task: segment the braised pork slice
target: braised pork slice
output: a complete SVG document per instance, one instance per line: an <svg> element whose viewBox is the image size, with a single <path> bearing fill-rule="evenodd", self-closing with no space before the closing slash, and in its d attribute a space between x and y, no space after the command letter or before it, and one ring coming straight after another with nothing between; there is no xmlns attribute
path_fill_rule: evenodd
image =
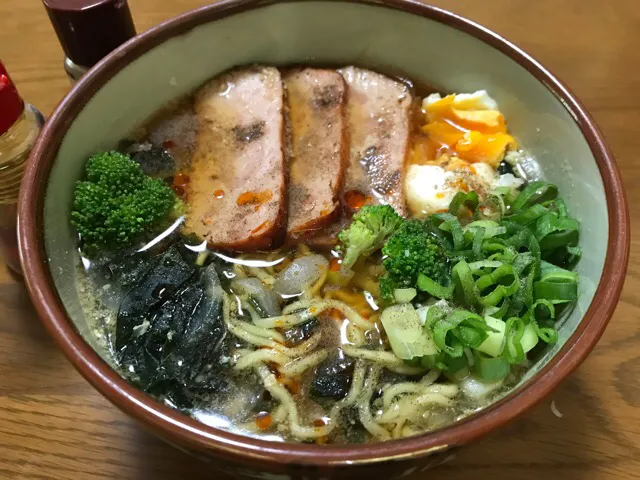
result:
<svg viewBox="0 0 640 480"><path fill-rule="evenodd" d="M391 204L401 215L405 212L405 198L403 185L405 172L405 160L409 146L411 108L413 99L409 88L402 83L372 71L351 66L340 70L348 86L347 112L349 123L350 145L350 157L344 185L345 196L357 197L363 195L375 203Z"/></svg>
<svg viewBox="0 0 640 480"><path fill-rule="evenodd" d="M285 170L283 147L283 87L279 70L271 67L252 67L233 70L216 78L205 85L195 95L195 110L197 121L196 145L192 161L188 194L189 212L186 221L186 229L206 240L211 247L243 251L277 246L283 239L286 225Z"/></svg>
<svg viewBox="0 0 640 480"><path fill-rule="evenodd" d="M287 105L286 126L288 142L286 151L289 168L288 207L288 237L292 239L323 227L336 220L340 213L339 200L348 158L347 122L345 116L345 99L346 85L341 75L335 71L323 69L306 68L288 72L283 78L286 91Z"/></svg>

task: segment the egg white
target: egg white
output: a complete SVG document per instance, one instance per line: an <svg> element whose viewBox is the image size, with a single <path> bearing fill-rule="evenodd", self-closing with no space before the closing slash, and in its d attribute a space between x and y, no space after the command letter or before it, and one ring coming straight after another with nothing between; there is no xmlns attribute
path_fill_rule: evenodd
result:
<svg viewBox="0 0 640 480"><path fill-rule="evenodd" d="M438 211L447 209L451 201L457 192L449 184L453 177L453 173L445 170L441 167L433 165L414 165L409 165L405 181L405 187L407 202L409 207L413 214L419 217L423 217L427 215Z"/></svg>
<svg viewBox="0 0 640 480"><path fill-rule="evenodd" d="M498 110L498 103L492 98L491 98L486 90L481 90L468 94L466 93L456 94L453 103L454 108L463 105L465 109L484 110ZM424 108L442 99L442 96L438 93L433 93L423 99L423 108Z"/></svg>
<svg viewBox="0 0 640 480"><path fill-rule="evenodd" d="M462 190L454 186L457 174L455 171L448 171L439 166L431 165L419 165L413 164L408 167L405 183L405 190L407 203L413 215L423 218L428 215L448 209L450 203L456 194ZM474 163L472 171L476 173L465 173L465 175L474 175L476 183L483 183L485 191L490 191L498 187L518 188L523 184L523 180L511 174L499 175L490 165L482 163Z"/></svg>

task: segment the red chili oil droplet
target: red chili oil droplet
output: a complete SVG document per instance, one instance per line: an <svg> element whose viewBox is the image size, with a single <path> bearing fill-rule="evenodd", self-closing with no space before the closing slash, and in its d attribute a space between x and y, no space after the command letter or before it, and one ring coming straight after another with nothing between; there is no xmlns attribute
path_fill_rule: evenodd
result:
<svg viewBox="0 0 640 480"><path fill-rule="evenodd" d="M317 419L316 419L312 422L315 427L322 427L327 425L327 423L324 419L320 418L319 418Z"/></svg>
<svg viewBox="0 0 640 480"><path fill-rule="evenodd" d="M344 200L347 206L353 210L358 210L363 207L367 203L371 200L363 193L357 190L349 190L344 195Z"/></svg>
<svg viewBox="0 0 640 480"><path fill-rule="evenodd" d="M237 201L237 206L251 205L255 205L257 210L260 206L271 199L274 194L269 190L257 192L249 191L243 193L238 196Z"/></svg>
<svg viewBox="0 0 640 480"><path fill-rule="evenodd" d="M261 412L256 418L256 423L257 427L261 430L265 430L272 426L272 418L270 414L266 412Z"/></svg>
<svg viewBox="0 0 640 480"><path fill-rule="evenodd" d="M296 381L291 379L287 379L287 381L283 383L287 389L292 395L296 395L300 393L301 387L300 389L300 384Z"/></svg>
<svg viewBox="0 0 640 480"><path fill-rule="evenodd" d="M190 183L190 177L187 175L183 173L178 173L174 178L173 185L178 185L184 187Z"/></svg>
<svg viewBox="0 0 640 480"><path fill-rule="evenodd" d="M254 234L258 232L263 229L264 229L270 225L270 221L266 221L262 223L257 227L250 232L253 234Z"/></svg>
<svg viewBox="0 0 640 480"><path fill-rule="evenodd" d="M329 263L329 270L335 272L340 270L342 262L342 260L338 258L332 258Z"/></svg>
<svg viewBox="0 0 640 480"><path fill-rule="evenodd" d="M213 191L213 194L216 199L221 199L223 198L225 194L224 190L220 189Z"/></svg>

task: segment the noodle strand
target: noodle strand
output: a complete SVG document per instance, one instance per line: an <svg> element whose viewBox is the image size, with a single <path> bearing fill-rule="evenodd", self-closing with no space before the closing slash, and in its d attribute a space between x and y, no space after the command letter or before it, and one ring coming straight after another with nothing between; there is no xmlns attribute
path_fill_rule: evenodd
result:
<svg viewBox="0 0 640 480"><path fill-rule="evenodd" d="M360 421L365 428L371 435L380 440L387 440L391 438L391 436L389 432L374 421L371 413L370 404L375 387L378 382L381 371L381 368L377 366L371 366L369 370L369 374L367 378L362 392L357 402Z"/></svg>

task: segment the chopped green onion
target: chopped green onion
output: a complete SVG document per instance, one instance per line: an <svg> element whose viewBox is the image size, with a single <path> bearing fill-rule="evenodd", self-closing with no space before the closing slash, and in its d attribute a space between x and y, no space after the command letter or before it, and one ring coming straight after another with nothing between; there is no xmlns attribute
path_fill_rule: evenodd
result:
<svg viewBox="0 0 640 480"><path fill-rule="evenodd" d="M518 196L520 192L516 188L508 187L498 187L493 190L493 195L501 199L505 207L503 211L503 215L506 213L506 206L511 206L514 202Z"/></svg>
<svg viewBox="0 0 640 480"><path fill-rule="evenodd" d="M512 295L518 291L520 287L518 276L511 265L505 264L501 264L492 272L481 276L476 282L476 288L479 293L478 298L479 302L484 306L494 306L500 303L503 299ZM494 286L493 290L482 296L482 292ZM512 279L510 283L505 283L510 279Z"/></svg>
<svg viewBox="0 0 640 480"><path fill-rule="evenodd" d="M528 225L535 221L542 216L548 212L548 209L542 205L538 204L535 204L525 210L510 216L508 220L522 225Z"/></svg>
<svg viewBox="0 0 640 480"><path fill-rule="evenodd" d="M495 357L488 357L480 352L474 350L474 365L473 369L475 374L483 381L494 382L504 379L510 373L510 364L503 356Z"/></svg>
<svg viewBox="0 0 640 480"><path fill-rule="evenodd" d="M485 316L485 321L487 325L491 330L485 340L476 350L492 357L497 357L503 355L511 363L520 363L524 358L524 354L529 351L537 344L538 336L535 328L532 326L525 325L521 318L515 317L510 318L507 322L490 316Z"/></svg>
<svg viewBox="0 0 640 480"><path fill-rule="evenodd" d="M578 292L576 283L560 283L546 280L548 281L539 281L534 284L534 297L536 300L541 299L546 299L556 304L571 302L577 300Z"/></svg>
<svg viewBox="0 0 640 480"><path fill-rule="evenodd" d="M577 257L581 257L582 255L582 248L580 247L574 246L571 246L567 247L567 250L570 255Z"/></svg>
<svg viewBox="0 0 640 480"><path fill-rule="evenodd" d="M444 371L451 377L455 377L468 371L468 363L465 355L458 357L447 357L441 353L423 357L420 360L420 365L426 369L432 369L436 368Z"/></svg>
<svg viewBox="0 0 640 480"><path fill-rule="evenodd" d="M477 349L477 350L493 357L498 357L502 352L504 344L505 331L506 325L504 321L486 315L485 320L486 324L492 329L485 340Z"/></svg>
<svg viewBox="0 0 640 480"><path fill-rule="evenodd" d="M437 238L448 258L442 267L442 274L418 274L417 278L400 285L408 288L390 289L397 304L383 311L382 321L394 353L400 358L428 368L439 368L452 379L471 373L486 382L502 381L509 373L511 365L523 363L528 352L541 341L551 345L559 339L554 320L559 305L574 302L578 297L578 274L566 269L582 255L579 243L580 223L569 216L566 204L558 195L557 186L544 181L528 183L522 190L500 186L481 200L476 192L457 193L450 204L448 212L430 215L423 224L427 232ZM422 307L415 311L410 302L415 299L418 290L436 298L446 300L460 309L451 311L446 303Z"/></svg>
<svg viewBox="0 0 640 480"><path fill-rule="evenodd" d="M536 323L532 323L533 327L537 335L541 340L550 345L555 344L558 340L558 332L555 328L551 327L541 327Z"/></svg>
<svg viewBox="0 0 640 480"><path fill-rule="evenodd" d="M417 282L417 288L420 290L425 292L434 297L442 299L449 299L453 296L454 286L452 285L448 286L444 286L427 276L423 274L419 274Z"/></svg>
<svg viewBox="0 0 640 480"><path fill-rule="evenodd" d="M566 204L563 199L559 198L558 197L555 201L555 207L559 216L562 217L568 217L568 210Z"/></svg>
<svg viewBox="0 0 640 480"><path fill-rule="evenodd" d="M534 284L533 293L535 300L547 300L553 304L557 304L571 302L577 300L578 294L578 274L564 269L544 261L541 264L541 279Z"/></svg>
<svg viewBox="0 0 640 480"><path fill-rule="evenodd" d="M512 364L517 364L522 362L525 357L525 353L521 341L524 334L525 325L519 317L511 317L506 321L505 328L505 342L503 352L506 360ZM537 339L537 335L535 335L536 341Z"/></svg>
<svg viewBox="0 0 640 480"><path fill-rule="evenodd" d="M483 238L485 239L497 236L506 233L506 228L502 226L498 223L494 221L490 220L477 220L466 225L465 229L470 230L474 230L480 228L484 229L484 234Z"/></svg>
<svg viewBox="0 0 640 480"><path fill-rule="evenodd" d="M488 315L498 319L502 318L506 315L509 310L511 300L507 297L502 300L499 306L492 306L486 307L483 313L486 317Z"/></svg>
<svg viewBox="0 0 640 480"><path fill-rule="evenodd" d="M469 268L474 272L478 272L484 269L495 269L500 267L504 264L499 261L483 260L468 264Z"/></svg>
<svg viewBox="0 0 640 480"><path fill-rule="evenodd" d="M469 311L463 310L456 310L448 315L443 315L436 312L437 307L431 307L428 313L425 328L431 330L433 339L437 347L443 352L452 357L458 357L462 355L464 347L477 348L485 341L491 330L491 328L486 322L484 318Z"/></svg>
<svg viewBox="0 0 640 480"><path fill-rule="evenodd" d="M538 344L539 336L535 324L531 324L524 327L523 335L520 341L520 343L522 346L524 353L527 353L531 350Z"/></svg>
<svg viewBox="0 0 640 480"><path fill-rule="evenodd" d="M478 227L474 233L472 247L472 252L474 260L478 260L482 258L482 250L481 252L483 242L485 235L485 231L483 227Z"/></svg>
<svg viewBox="0 0 640 480"><path fill-rule="evenodd" d="M454 197L450 203L449 208L449 212L451 215L458 216L460 212L459 211L462 206L466 206L473 214L478 206L479 198L477 192L471 191L466 193L462 192L458 192Z"/></svg>
<svg viewBox="0 0 640 480"><path fill-rule="evenodd" d="M556 213L548 212L539 218L536 224L535 230L535 234L543 251L565 246L572 246L576 245L578 241L580 224L577 220L567 217L559 217Z"/></svg>
<svg viewBox="0 0 640 480"><path fill-rule="evenodd" d="M451 236L451 243L454 251L462 250L464 246L464 233L459 220L456 216L448 213L440 213L431 215L430 219L440 230L449 233Z"/></svg>
<svg viewBox="0 0 640 480"><path fill-rule="evenodd" d="M417 292L415 288L404 288L400 289L394 289L394 298L396 302L400 304L403 303L408 303L412 301L416 296Z"/></svg>
<svg viewBox="0 0 640 480"><path fill-rule="evenodd" d="M517 213L534 204L545 202L556 198L558 191L556 186L550 183L542 181L535 181L529 183L520 193L513 203L512 206L512 211Z"/></svg>
<svg viewBox="0 0 640 480"><path fill-rule="evenodd" d="M454 289L454 297L457 303L468 308L474 308L478 303L476 291L472 272L467 261L461 260L452 268L452 274Z"/></svg>
<svg viewBox="0 0 640 480"><path fill-rule="evenodd" d="M485 220L491 221L498 220L506 213L506 206L503 199L499 196L495 195L489 195L482 201L476 209L474 217L480 221Z"/></svg>
<svg viewBox="0 0 640 480"><path fill-rule="evenodd" d="M399 358L405 360L410 360L416 357L421 357L438 354L438 349L430 335L429 331L422 326L417 313L413 306L409 303L404 303L391 306L383 310L381 317L381 322L383 326L394 354Z"/></svg>

